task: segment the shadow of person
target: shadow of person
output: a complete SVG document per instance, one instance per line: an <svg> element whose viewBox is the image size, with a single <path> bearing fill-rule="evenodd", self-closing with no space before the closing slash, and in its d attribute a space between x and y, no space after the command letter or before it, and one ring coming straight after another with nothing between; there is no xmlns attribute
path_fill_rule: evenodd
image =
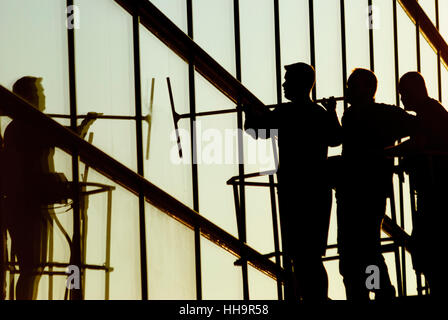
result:
<svg viewBox="0 0 448 320"><path fill-rule="evenodd" d="M54 214L52 205L56 203L66 203L71 196L73 191L64 174L55 172L54 161L54 148L57 143L57 138L50 135L27 119L18 118L13 120L7 127L4 134L4 146L1 153L2 177L1 181L2 201L1 213L3 229L8 231L11 239L11 256L16 255L20 273L16 288L16 299L21 300L36 299L39 281L46 263L49 221ZM46 106L44 89L42 85L42 78L26 76L17 80L13 86L13 92L26 101L39 111L43 112ZM76 133L84 138L89 127L96 120L97 113L90 113L76 129ZM2 241L6 238L6 232L2 232ZM6 269L2 268L2 280Z"/></svg>
<svg viewBox="0 0 448 320"><path fill-rule="evenodd" d="M3 192L5 197L2 211L6 227L11 237L11 249L17 257L20 273L16 288L16 299L36 299L38 285L46 259L47 250L48 208L41 192L47 188L44 184L44 177L54 170L53 156L54 150L49 143L49 139L40 134L32 124L23 119L15 119L8 126L4 135L4 149L2 155L3 175ZM45 108L45 99L44 90L41 83L42 78L24 77L15 82L12 91L42 112Z"/></svg>

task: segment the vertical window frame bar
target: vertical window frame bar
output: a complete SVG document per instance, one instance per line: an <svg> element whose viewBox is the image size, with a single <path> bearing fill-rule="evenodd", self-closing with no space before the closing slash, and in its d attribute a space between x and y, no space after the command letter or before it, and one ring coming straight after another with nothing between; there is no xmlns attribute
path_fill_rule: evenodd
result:
<svg viewBox="0 0 448 320"><path fill-rule="evenodd" d="M68 63L69 73L69 92L70 114L70 128L76 132L77 124L77 94L76 81L75 32L75 28L67 28ZM75 192L73 196L73 245L71 251L70 263L80 267L82 277L85 276L83 267L81 266L82 262L81 242L80 205L79 193ZM72 159L72 182L75 190L79 190L80 186L79 181L79 156L77 148L73 148ZM84 289L82 286L83 281L79 281L81 287L77 290L71 290L70 295L70 300L84 300L83 293ZM67 0L66 3L67 8L74 5L74 0Z"/></svg>
<svg viewBox="0 0 448 320"><path fill-rule="evenodd" d="M139 30L140 24L140 17L138 13L138 4L136 4L135 9L132 15L133 56L134 72L134 77L136 129L137 164L137 173L144 177L144 158L142 132L143 132L142 123L143 119L142 115L141 80L140 47L140 34ZM147 253L146 225L145 208L145 197L142 191L139 191L138 201L139 203L139 225L140 247L140 258L141 280L141 290L142 300L149 300L148 268L147 261L148 254Z"/></svg>
<svg viewBox="0 0 448 320"><path fill-rule="evenodd" d="M239 213L242 221L238 222L243 224L237 229L241 230L241 234L239 234L240 240L245 243L246 241L246 225L245 221L246 211L245 181L244 156L244 145L242 133L243 125L243 115L239 107L237 113L238 139L238 154L239 164L238 168L239 182ZM234 18L234 30L235 52L236 74L236 79L241 82L242 80L241 51L241 36L239 0L233 0ZM243 294L243 300L249 300L250 296L247 261L243 259L242 268ZM238 106L240 106L240 102L238 100Z"/></svg>
<svg viewBox="0 0 448 320"><path fill-rule="evenodd" d="M197 157L197 149L196 104L195 93L196 89L195 84L195 72L194 63L190 62L188 65L189 98L189 104L191 117L190 117L190 125L191 133L190 137L191 141L192 179L193 203L193 209L197 212L199 212L199 187ZM196 287L196 300L202 300L202 275L201 252L201 244L200 246L201 239L200 228L196 226L194 229L195 255L195 265ZM186 0L187 12L187 30L188 36L192 39L194 39L194 28L193 5L192 0Z"/></svg>

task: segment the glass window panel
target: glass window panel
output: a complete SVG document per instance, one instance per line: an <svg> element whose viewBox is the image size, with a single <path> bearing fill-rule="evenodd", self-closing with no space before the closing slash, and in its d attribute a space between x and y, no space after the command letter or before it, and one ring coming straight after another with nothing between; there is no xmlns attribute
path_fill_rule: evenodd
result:
<svg viewBox="0 0 448 320"><path fill-rule="evenodd" d="M348 77L354 68L363 68L370 69L369 37L369 29L367 24L368 12L368 0L344 0L345 8L345 19L347 63L347 75Z"/></svg>
<svg viewBox="0 0 448 320"><path fill-rule="evenodd" d="M275 60L274 20L273 9L273 1L269 0L246 0L240 2L241 64L242 62L242 83L264 103L269 104L276 103L276 83ZM254 8L256 8L256 14L254 14Z"/></svg>
<svg viewBox="0 0 448 320"><path fill-rule="evenodd" d="M439 1L439 6L440 28L440 32L443 37L444 37L445 41L448 41L448 19L444 19L444 13L448 12L448 2L446 1Z"/></svg>
<svg viewBox="0 0 448 320"><path fill-rule="evenodd" d="M345 86L344 80L342 76L342 58L341 37L340 14L340 5L338 1L332 1L316 0L314 4L315 38L315 45L316 63L315 67L316 73L316 92L317 98L322 98L334 96L339 97L343 96L343 86ZM338 102L336 109L339 118L342 117L344 106L343 102ZM341 147L329 148L329 156L340 154Z"/></svg>
<svg viewBox="0 0 448 320"><path fill-rule="evenodd" d="M442 87L442 102L445 108L448 108L448 71L444 64L442 63L441 71Z"/></svg>
<svg viewBox="0 0 448 320"><path fill-rule="evenodd" d="M273 143L272 139L265 139L267 140L259 139L253 139L249 134L245 133L243 137L244 151L244 159L245 169L246 173L252 173L275 170L277 167L276 161L278 162L278 158L276 159L276 154L278 156L279 151L277 139Z"/></svg>
<svg viewBox="0 0 448 320"><path fill-rule="evenodd" d="M194 231L149 204L146 204L146 216L148 267L149 299L157 299L173 300L177 299L190 300L196 299L195 258L195 254Z"/></svg>
<svg viewBox="0 0 448 320"><path fill-rule="evenodd" d="M194 0L193 5L194 41L223 67L229 72L234 75L236 70L235 61L234 19L233 1L211 0Z"/></svg>
<svg viewBox="0 0 448 320"><path fill-rule="evenodd" d="M336 199L335 191L332 191L332 205L330 218L330 222L329 226L327 244L329 245L336 244L337 242L337 221L336 210L337 206ZM330 252L327 252L327 257L329 253Z"/></svg>
<svg viewBox="0 0 448 320"><path fill-rule="evenodd" d="M46 101L46 113L69 113L68 84L67 31L65 24L65 2L47 0L43 1L23 0L15 1L0 1L0 41L2 45L0 52L0 84L11 89L15 81L24 76L34 76L43 78L42 84L45 89Z"/></svg>
<svg viewBox="0 0 448 320"><path fill-rule="evenodd" d="M249 298L252 300L278 300L277 287L277 281L259 271L249 265L248 269L249 287Z"/></svg>
<svg viewBox="0 0 448 320"><path fill-rule="evenodd" d="M438 76L437 65L438 61L437 59L437 55L422 35L420 35L420 41L421 63L421 73L425 80L428 91L429 96L437 100L439 96L438 91Z"/></svg>
<svg viewBox="0 0 448 320"><path fill-rule="evenodd" d="M309 20L309 13L308 0L283 0L279 2L280 27L281 57L282 65L287 65L299 62L311 63L310 58L310 43ZM282 67L282 74L284 75L285 71Z"/></svg>
<svg viewBox="0 0 448 320"><path fill-rule="evenodd" d="M333 260L324 262L324 266L327 272L329 285L328 290L328 294L329 298L336 300L341 300L345 299L345 287L343 283L342 277L339 272L339 260ZM331 211L330 222L328 233L327 245L333 245L337 244L337 215L336 211L337 207L335 192L333 190L333 198ZM327 249L325 253L325 257L338 256L337 248L332 249Z"/></svg>
<svg viewBox="0 0 448 320"><path fill-rule="evenodd" d="M406 275L407 283L406 281L407 289L407 295L417 295L417 279L415 271L413 268L412 262L412 258L410 253L406 251L405 255L406 263L406 268L405 266L406 271Z"/></svg>
<svg viewBox="0 0 448 320"><path fill-rule="evenodd" d="M92 135L92 144L111 156L118 161L125 165L132 170L137 171L137 153L136 148L137 148L135 136L136 132L135 124L135 120L119 120L97 119L90 128L85 140L88 140L91 133ZM78 123L82 122L78 119Z"/></svg>
<svg viewBox="0 0 448 320"><path fill-rule="evenodd" d="M399 71L400 77L406 73L410 71L417 71L417 64L416 41L416 27L403 10L401 6L397 6L398 39L399 66Z"/></svg>
<svg viewBox="0 0 448 320"><path fill-rule="evenodd" d="M226 183L232 177L238 175L238 160L237 127L236 113L196 117L196 125L198 174L199 188L199 213L222 228L236 236L237 232L235 213L235 207L232 187ZM231 109L236 106L201 76L197 72L195 75L196 101L198 109L207 110Z"/></svg>
<svg viewBox="0 0 448 320"><path fill-rule="evenodd" d="M338 1L329 1L319 0L314 2L315 39L315 45L316 63L315 67L316 73L316 92L317 98L322 98L334 96L339 97L343 96L343 86L345 86L344 80L342 76L342 58L341 37L340 14L340 5ZM342 117L344 106L343 102L338 102L336 109L339 118ZM336 155L341 153L341 147L336 148L329 148L329 155Z"/></svg>
<svg viewBox="0 0 448 320"><path fill-rule="evenodd" d="M334 1L318 0L314 2L315 36L316 68L316 87L317 97L328 97L332 96L339 97L343 95L342 61L341 44L340 9L339 2Z"/></svg>
<svg viewBox="0 0 448 320"><path fill-rule="evenodd" d="M271 253L275 251L274 246L273 224L271 207L270 190L268 187L253 187L249 186L245 188L246 196L246 207L247 241L248 245L263 254ZM268 182L268 178L266 177L264 182Z"/></svg>
<svg viewBox="0 0 448 320"><path fill-rule="evenodd" d="M383 256L385 260L388 269L388 273L392 284L395 288L395 292L397 297L398 295L398 291L397 276L395 258L395 253L393 252L389 252L387 253L383 253Z"/></svg>
<svg viewBox="0 0 448 320"><path fill-rule="evenodd" d="M238 169L236 157L236 151L237 137L235 128L236 126L236 117L233 113L229 115L222 115L215 117L203 117L197 122L198 154L199 204L199 213L228 232L237 236L237 229L234 198L232 187L226 183L230 179L234 176L238 175Z"/></svg>
<svg viewBox="0 0 448 320"><path fill-rule="evenodd" d="M433 23L435 27L436 23L436 11L435 0L419 0L418 2L421 7L422 7L426 14L430 19ZM441 1L438 2L444 2L443 0Z"/></svg>
<svg viewBox="0 0 448 320"><path fill-rule="evenodd" d="M339 272L339 260L324 261L324 265L327 272L329 282L328 283L328 297L333 300L345 300L346 298L345 287L343 283L343 278Z"/></svg>
<svg viewBox="0 0 448 320"><path fill-rule="evenodd" d="M75 4L79 6L81 19L80 28L76 30L75 42L76 52L76 69L78 114L84 114L91 111L103 113L109 115L135 115L134 102L134 85L132 27L132 17L114 1L104 0L93 1L85 0L77 0Z"/></svg>
<svg viewBox="0 0 448 320"><path fill-rule="evenodd" d="M178 27L187 34L187 14L186 1L182 0L147 0L153 4L161 11Z"/></svg>
<svg viewBox="0 0 448 320"><path fill-rule="evenodd" d="M175 111L180 114L189 113L189 107L188 66L176 55L141 25L140 29L141 55L142 105L143 115L151 114L151 124L150 128L147 121L143 121L143 141L145 161L144 165L146 178L187 205L192 205L190 133L189 119L181 119L178 123L180 131L183 159L179 158L174 129L173 118L167 84L167 76L171 82ZM150 110L152 79L154 79L153 106ZM148 153L148 136L150 140Z"/></svg>
<svg viewBox="0 0 448 320"><path fill-rule="evenodd" d="M393 19L393 2L386 0L375 0L375 5L381 16L380 26L374 30L374 49L375 71L378 81L378 87L376 97L376 101L380 103L396 104L395 77L395 71L394 67L395 63L394 46Z"/></svg>
<svg viewBox="0 0 448 320"><path fill-rule="evenodd" d="M195 72L196 110L198 112L215 111L225 109L229 109L236 108L235 104L222 93L216 89L213 85L200 75L199 73ZM204 117L199 117L198 116L197 121L204 119ZM214 116L219 119L221 115ZM210 116L205 116L206 119Z"/></svg>
<svg viewBox="0 0 448 320"><path fill-rule="evenodd" d="M115 187L112 192L111 207L111 221L110 264L113 270L110 274L110 299L141 299L140 241L139 232L139 214L138 197L114 183L90 168L87 181ZM89 196L88 212L87 262L97 263L102 266L105 261L107 214L107 196L104 192ZM87 274L86 293L86 299L104 299L104 287L97 287L105 282L105 276L104 272L93 271Z"/></svg>
<svg viewBox="0 0 448 320"><path fill-rule="evenodd" d="M243 288L241 267L234 266L234 262L238 259L234 255L230 254L226 251L207 240L201 237L201 260L202 280L203 300L243 300Z"/></svg>

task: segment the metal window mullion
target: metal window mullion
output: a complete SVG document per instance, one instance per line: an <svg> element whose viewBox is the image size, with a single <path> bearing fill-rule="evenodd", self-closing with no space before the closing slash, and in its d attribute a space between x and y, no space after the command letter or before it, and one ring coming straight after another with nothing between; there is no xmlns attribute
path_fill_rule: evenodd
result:
<svg viewBox="0 0 448 320"><path fill-rule="evenodd" d="M441 103L442 101L442 86L441 67L441 56L440 49L437 49L437 67L438 87L438 98ZM440 21L439 4L439 0L435 0L436 27L438 32L440 32Z"/></svg>
<svg viewBox="0 0 448 320"><path fill-rule="evenodd" d="M274 25L275 47L275 59L276 81L276 88L277 102L278 104L282 103L282 88L281 84L282 80L281 65L281 54L280 31L280 27L279 4L279 0L274 0Z"/></svg>
<svg viewBox="0 0 448 320"><path fill-rule="evenodd" d="M76 133L77 123L77 103L76 80L75 51L75 28L67 28L68 61L69 75L69 92L70 114L70 126ZM79 267L81 271L81 276L83 276L81 245L80 203L79 192L73 192L73 235L71 251L70 263ZM79 190L79 154L77 149L75 146L72 151L72 177L74 190ZM83 290L82 285L83 281L79 281L81 286L78 290L71 290L71 299L76 300L83 300ZM75 5L73 0L67 0L66 5L68 7Z"/></svg>
<svg viewBox="0 0 448 320"><path fill-rule="evenodd" d="M244 184L245 180L244 176L245 172L244 165L244 152L243 135L242 131L243 127L243 115L240 109L237 112L238 140L238 157L239 163L238 167L239 181L239 212L240 218L237 224L243 224L239 226L240 233L239 234L239 239L246 244L246 225L245 221L246 211L245 186ZM234 0L233 4L234 14L234 33L235 47L236 79L242 81L241 50L240 19L239 0ZM242 268L243 290L243 297L246 301L250 298L248 274L248 267L247 262L243 258ZM241 101L237 101L239 106Z"/></svg>
<svg viewBox="0 0 448 320"><path fill-rule="evenodd" d="M144 176L144 166L142 124L143 119L142 114L141 85L140 45L140 34L139 30L140 24L140 19L137 5L133 14L133 18L132 22L133 26L133 35L134 81L135 96L136 128L137 161L137 171L139 175ZM145 197L142 190L139 190L139 225L140 247L141 286L142 300L148 300L149 296L148 291L148 280L147 257L146 223L145 210Z"/></svg>
<svg viewBox="0 0 448 320"><path fill-rule="evenodd" d="M275 44L275 59L276 81L276 87L277 103L280 104L282 103L282 89L281 54L280 21L280 15L279 0L274 0L274 22ZM274 179L274 175L269 176L270 193L271 207L273 223L273 235L274 245L275 251L276 263L280 268L279 226L277 222L277 216ZM282 283L281 278L277 278L277 296L279 300L283 300ZM275 158L276 156L276 146L274 138L272 138L272 145Z"/></svg>
<svg viewBox="0 0 448 320"><path fill-rule="evenodd" d="M417 20L415 25L416 27L416 48L417 66L417 71L420 72L421 72L421 57L420 38L420 24L418 20Z"/></svg>
<svg viewBox="0 0 448 320"><path fill-rule="evenodd" d="M417 71L421 73L421 58L420 37L420 23L418 19L418 17L415 22L416 32L416 53ZM423 293L422 278L422 273L416 271L417 283L417 287L418 295L422 295ZM414 208L413 212L416 212L416 209ZM416 195L411 195L414 196Z"/></svg>
<svg viewBox="0 0 448 320"><path fill-rule="evenodd" d="M341 39L342 61L342 79L343 95L345 98L346 94L347 71L347 56L346 35L345 14L345 0L340 0L340 7L341 29ZM347 107L347 102L344 98L344 111Z"/></svg>
<svg viewBox="0 0 448 320"><path fill-rule="evenodd" d="M399 62L398 39L398 29L397 6L397 0L393 0L393 21L394 43L394 65L395 83L396 105L400 107L400 99L398 87L399 83ZM399 188L399 201L400 221L400 225L403 230L405 229L404 204L404 188L403 186L404 182L400 177L398 186ZM405 249L403 246L401 249L401 262L402 294L407 297L406 260L406 256ZM401 160L399 158L399 165Z"/></svg>
<svg viewBox="0 0 448 320"><path fill-rule="evenodd" d="M192 179L193 205L193 209L197 212L199 212L199 185L198 176L197 153L196 107L195 90L195 72L194 63L190 61L188 65L189 98L190 117L190 125L191 133L190 137L191 141ZM202 279L201 256L201 245L200 247L201 237L200 228L196 226L194 228L195 256L196 293L196 300L202 300ZM194 40L193 15L193 7L192 0L186 0L187 10L187 31L190 38Z"/></svg>
<svg viewBox="0 0 448 320"><path fill-rule="evenodd" d="M309 19L310 51L310 64L315 68L316 68L316 64L315 43L315 36L314 15L314 9L313 0L309 0L308 3ZM312 100L316 100L317 95L317 91L316 86L314 86L312 92Z"/></svg>
<svg viewBox="0 0 448 320"><path fill-rule="evenodd" d="M374 48L374 34L372 26L370 26L369 31L369 50L370 64L370 68L373 73L375 70ZM372 8L372 0L368 0L368 4L369 8Z"/></svg>

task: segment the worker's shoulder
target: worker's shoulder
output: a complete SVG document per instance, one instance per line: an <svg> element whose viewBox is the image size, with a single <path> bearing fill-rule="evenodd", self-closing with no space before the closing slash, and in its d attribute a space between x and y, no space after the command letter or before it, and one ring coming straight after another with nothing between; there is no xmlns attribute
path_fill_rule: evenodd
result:
<svg viewBox="0 0 448 320"><path fill-rule="evenodd" d="M426 104L425 109L429 111L438 111L442 113L448 113L448 112L445 108L438 100L431 98L429 98L427 103Z"/></svg>

